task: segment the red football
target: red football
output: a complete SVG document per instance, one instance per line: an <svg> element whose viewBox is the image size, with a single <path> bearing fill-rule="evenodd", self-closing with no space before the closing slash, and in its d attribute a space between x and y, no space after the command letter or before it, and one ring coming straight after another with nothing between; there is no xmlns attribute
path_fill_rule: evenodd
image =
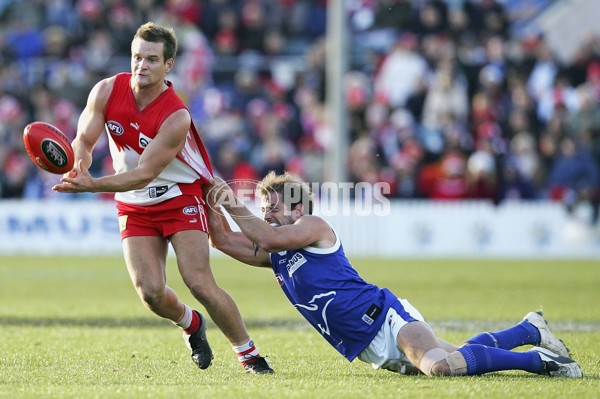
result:
<svg viewBox="0 0 600 399"><path fill-rule="evenodd" d="M48 123L36 121L29 124L24 128L23 139L25 147L29 156L34 163L41 168L51 173L58 174L63 174L69 171L73 168L74 160L74 153L70 142L64 134L56 127Z"/></svg>

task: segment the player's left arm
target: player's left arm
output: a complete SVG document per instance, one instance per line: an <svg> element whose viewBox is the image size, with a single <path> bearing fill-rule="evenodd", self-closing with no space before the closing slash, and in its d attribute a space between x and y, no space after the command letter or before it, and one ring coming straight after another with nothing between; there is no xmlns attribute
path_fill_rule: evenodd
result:
<svg viewBox="0 0 600 399"><path fill-rule="evenodd" d="M220 207L209 200L207 208L208 212L209 234L211 245L215 248L239 261L252 266L267 267L271 266L269 254L255 245L241 232L233 232Z"/></svg>
<svg viewBox="0 0 600 399"><path fill-rule="evenodd" d="M191 117L187 109L180 109L172 114L164 121L155 137L145 148L135 169L122 173L104 176L93 179L82 165L75 165L81 169L75 178L64 177L60 180L64 183L70 183L66 192L122 192L145 187L160 174L163 169L173 160L184 145L191 123Z"/></svg>
<svg viewBox="0 0 600 399"><path fill-rule="evenodd" d="M318 216L308 215L301 216L292 224L274 227L268 224L263 220L254 215L241 200L237 198L229 186L218 177L214 177L212 182L213 186L210 192L211 195L225 199L221 204L230 215L245 236L263 250L270 253L284 250L297 249L312 246L326 248L333 246L336 239L330 225ZM302 203L296 206L303 207Z"/></svg>
<svg viewBox="0 0 600 399"><path fill-rule="evenodd" d="M263 234L261 229L256 229L253 222L252 224L243 219L234 218L242 231L250 237L254 235L256 240L251 240L257 242L258 246L269 252L276 252L291 249L298 249L310 246L321 248L327 248L331 247L335 244L336 238L330 225L321 218L314 215L303 215L292 224L279 226L273 228L267 234Z"/></svg>

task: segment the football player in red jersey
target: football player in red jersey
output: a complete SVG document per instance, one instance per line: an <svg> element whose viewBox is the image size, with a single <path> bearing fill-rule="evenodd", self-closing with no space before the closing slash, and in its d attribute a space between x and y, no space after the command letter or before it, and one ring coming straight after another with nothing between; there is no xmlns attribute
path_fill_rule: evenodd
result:
<svg viewBox="0 0 600 399"><path fill-rule="evenodd" d="M210 365L213 357L206 335L206 323L203 315L183 303L166 283L165 270L169 244L173 247L182 279L196 299L203 305L211 318L230 341L243 367L250 373L273 373L272 369L258 351L247 331L235 302L215 281L210 266L205 203L202 198L202 186L210 181L212 169L207 153L186 107L166 77L173 67L177 50L177 39L172 29L149 22L138 28L131 45L131 73L121 73L98 82L91 91L78 123L77 135L72 144L75 155L75 166L53 189L63 193L102 192L115 193L125 261L134 287L146 307L156 314L172 321L181 328L195 363L203 370ZM115 174L93 178L87 170L92 162L92 151L106 128Z"/></svg>

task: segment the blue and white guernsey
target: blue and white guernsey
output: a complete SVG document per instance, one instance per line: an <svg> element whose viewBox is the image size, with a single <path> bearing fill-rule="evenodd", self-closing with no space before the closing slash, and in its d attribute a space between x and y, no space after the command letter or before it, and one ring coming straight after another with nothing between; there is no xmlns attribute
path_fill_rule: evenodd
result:
<svg viewBox="0 0 600 399"><path fill-rule="evenodd" d="M363 280L352 266L344 253L340 238L336 235L336 241L333 247L325 249L310 246L296 250L289 250L270 254L271 264L277 280L287 297L296 308L329 343L346 358L351 361L367 347L379 331L390 306L398 307L398 298L387 289L382 289Z"/></svg>

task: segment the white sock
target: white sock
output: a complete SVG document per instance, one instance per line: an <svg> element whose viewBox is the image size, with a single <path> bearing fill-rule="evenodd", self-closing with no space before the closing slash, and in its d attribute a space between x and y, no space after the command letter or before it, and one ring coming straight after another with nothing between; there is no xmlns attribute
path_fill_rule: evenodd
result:
<svg viewBox="0 0 600 399"><path fill-rule="evenodd" d="M233 348L237 355L238 359L241 363L256 357L261 357L257 348L256 348L252 339L250 339L247 343L240 346L234 346Z"/></svg>
<svg viewBox="0 0 600 399"><path fill-rule="evenodd" d="M185 330L186 329L190 327L192 320L192 310L188 306L184 304L184 313L181 319L175 323L178 326Z"/></svg>

